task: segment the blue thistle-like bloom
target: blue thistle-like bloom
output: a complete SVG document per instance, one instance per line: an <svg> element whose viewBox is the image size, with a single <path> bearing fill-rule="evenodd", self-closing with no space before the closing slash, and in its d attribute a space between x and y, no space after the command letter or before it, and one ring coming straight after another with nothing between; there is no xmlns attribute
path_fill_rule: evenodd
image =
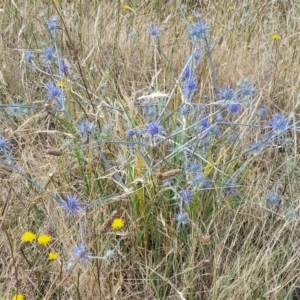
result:
<svg viewBox="0 0 300 300"><path fill-rule="evenodd" d="M146 134L150 136L151 137L153 137L157 135L161 132L163 128L162 127L158 122L154 122L149 124L146 126Z"/></svg>
<svg viewBox="0 0 300 300"><path fill-rule="evenodd" d="M129 138L134 137L132 136L136 135L136 130L133 129L129 129L126 133L126 137Z"/></svg>
<svg viewBox="0 0 300 300"><path fill-rule="evenodd" d="M149 36L154 37L158 36L160 33L160 29L152 24L149 29L148 32Z"/></svg>
<svg viewBox="0 0 300 300"><path fill-rule="evenodd" d="M223 193L225 196L234 195L236 194L236 189L234 183L230 181L226 181L225 183L224 181L224 186Z"/></svg>
<svg viewBox="0 0 300 300"><path fill-rule="evenodd" d="M191 202L193 195L190 191L186 190L182 190L180 193L180 197L183 202L187 204L189 204Z"/></svg>
<svg viewBox="0 0 300 300"><path fill-rule="evenodd" d="M116 255L115 251L111 249L107 249L104 254L103 259L104 261L108 261L113 259L117 256Z"/></svg>
<svg viewBox="0 0 300 300"><path fill-rule="evenodd" d="M80 134L84 137L88 135L89 133L93 133L95 129L95 127L94 123L90 122L90 121L86 119L77 124L77 128Z"/></svg>
<svg viewBox="0 0 300 300"><path fill-rule="evenodd" d="M182 75L185 80L187 80L192 76L192 72L190 67L188 65L183 71Z"/></svg>
<svg viewBox="0 0 300 300"><path fill-rule="evenodd" d="M207 37L209 30L209 26L203 22L201 20L194 25L189 27L189 32L192 38L198 38L203 39L207 38Z"/></svg>
<svg viewBox="0 0 300 300"><path fill-rule="evenodd" d="M66 210L69 214L78 214L81 208L80 205L80 200L74 196L68 195L65 200L62 204L62 208Z"/></svg>
<svg viewBox="0 0 300 300"><path fill-rule="evenodd" d="M214 136L219 136L221 133L220 127L215 125L213 127L212 125L209 129L209 133Z"/></svg>
<svg viewBox="0 0 300 300"><path fill-rule="evenodd" d="M200 172L198 172L194 174L193 178L193 182L195 186L197 186L201 183L203 183L205 178L204 173Z"/></svg>
<svg viewBox="0 0 300 300"><path fill-rule="evenodd" d="M202 116L200 120L198 122L198 126L202 128L204 130L209 128L210 126L210 124L208 118L204 116Z"/></svg>
<svg viewBox="0 0 300 300"><path fill-rule="evenodd" d="M199 165L197 161L194 161L196 162L191 163L189 167L190 172L199 172L201 170L201 166Z"/></svg>
<svg viewBox="0 0 300 300"><path fill-rule="evenodd" d="M49 98L52 99L59 98L59 97L61 94L61 90L56 85L51 82L47 84L46 85L47 93Z"/></svg>
<svg viewBox="0 0 300 300"><path fill-rule="evenodd" d="M184 82L183 87L183 93L186 100L189 100L191 97L193 93L193 92L197 91L197 82L195 78L191 77Z"/></svg>
<svg viewBox="0 0 300 300"><path fill-rule="evenodd" d="M144 107L143 112L145 116L150 117L154 117L156 115L156 111L155 108L150 106L151 107L146 107L148 106Z"/></svg>
<svg viewBox="0 0 300 300"><path fill-rule="evenodd" d="M43 52L43 56L46 62L51 62L54 58L54 53L52 48L50 47L46 47L48 48L45 48Z"/></svg>
<svg viewBox="0 0 300 300"><path fill-rule="evenodd" d="M73 250L72 255L76 260L83 261L87 261L89 259L90 253L86 251L85 246L82 244L78 245L75 245Z"/></svg>
<svg viewBox="0 0 300 300"><path fill-rule="evenodd" d="M255 89L252 84L246 84L242 86L240 90L241 94L244 96L252 96L255 90Z"/></svg>
<svg viewBox="0 0 300 300"><path fill-rule="evenodd" d="M292 207L291 207L287 209L284 215L285 215L286 218L296 218L297 215L295 211Z"/></svg>
<svg viewBox="0 0 300 300"><path fill-rule="evenodd" d="M235 98L235 93L228 85L226 86L225 87L225 88L219 91L218 96L219 99L222 100L228 101L229 100L234 100Z"/></svg>
<svg viewBox="0 0 300 300"><path fill-rule="evenodd" d="M5 139L0 136L0 148L1 150L6 148L7 147L7 143Z"/></svg>
<svg viewBox="0 0 300 300"><path fill-rule="evenodd" d="M190 112L190 108L186 105L182 105L179 110L179 115L181 116L188 115Z"/></svg>
<svg viewBox="0 0 300 300"><path fill-rule="evenodd" d="M198 60L202 57L201 53L199 49L196 49L193 54L193 58L196 60Z"/></svg>
<svg viewBox="0 0 300 300"><path fill-rule="evenodd" d="M208 189L211 185L211 181L209 180L204 180L202 183L201 187L204 189Z"/></svg>
<svg viewBox="0 0 300 300"><path fill-rule="evenodd" d="M277 135L281 135L286 131L288 130L289 126L288 127L289 122L287 118L284 115L280 114L275 114L271 123L271 128L273 133Z"/></svg>
<svg viewBox="0 0 300 300"><path fill-rule="evenodd" d="M63 59L59 60L59 68L61 72L67 75L70 68L69 67Z"/></svg>
<svg viewBox="0 0 300 300"><path fill-rule="evenodd" d="M227 106L227 111L231 113L231 114L235 114L238 113L241 107L241 105L237 102L231 102L233 103L229 103Z"/></svg>
<svg viewBox="0 0 300 300"><path fill-rule="evenodd" d="M257 114L259 115L257 116L265 116L267 113L267 108L265 107L260 107L258 110Z"/></svg>
<svg viewBox="0 0 300 300"><path fill-rule="evenodd" d="M281 201L280 200L278 195L276 194L270 194L267 198L267 203L268 203L275 206L280 206Z"/></svg>
<svg viewBox="0 0 300 300"><path fill-rule="evenodd" d="M184 225L187 224L189 220L187 214L183 212L179 212L175 217L175 219L178 224L178 226Z"/></svg>
<svg viewBox="0 0 300 300"><path fill-rule="evenodd" d="M31 53L33 52L27 51L25 53L25 60L30 63L31 62L33 61L34 57L35 56Z"/></svg>
<svg viewBox="0 0 300 300"><path fill-rule="evenodd" d="M216 121L220 122L224 122L224 118L222 114L223 113L218 113L216 117Z"/></svg>
<svg viewBox="0 0 300 300"><path fill-rule="evenodd" d="M47 28L51 31L53 31L60 28L56 23L56 20L52 19L51 19L47 21L45 25L46 25Z"/></svg>

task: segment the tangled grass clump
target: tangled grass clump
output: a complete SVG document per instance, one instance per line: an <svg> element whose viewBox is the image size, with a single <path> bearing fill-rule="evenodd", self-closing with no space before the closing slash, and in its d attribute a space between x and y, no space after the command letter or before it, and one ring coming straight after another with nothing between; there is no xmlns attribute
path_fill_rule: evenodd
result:
<svg viewBox="0 0 300 300"><path fill-rule="evenodd" d="M8 299L291 299L300 297L298 238L299 208L298 166L299 110L297 63L300 57L293 37L299 26L295 21L300 11L297 3L277 5L250 0L242 4L230 5L225 1L204 1L198 6L189 1L154 1L150 3L135 1L122 5L113 1L70 2L63 0L45 4L29 1L19 6L13 2L5 3L1 16L3 52L0 56L4 67L0 74L2 99L0 140L2 201L1 208L1 296Z"/></svg>

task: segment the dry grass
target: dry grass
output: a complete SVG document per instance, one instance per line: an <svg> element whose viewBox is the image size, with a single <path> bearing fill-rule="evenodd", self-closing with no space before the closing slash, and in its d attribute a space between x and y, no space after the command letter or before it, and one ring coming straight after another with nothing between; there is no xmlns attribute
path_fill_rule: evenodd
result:
<svg viewBox="0 0 300 300"><path fill-rule="evenodd" d="M1 225L0 248L0 299L8 299L19 292L27 299L294 299L300 299L299 212L298 132L290 132L291 146L271 146L256 156L243 154L243 146L261 140L267 129L236 127L241 143L230 145L223 138L208 149L204 171L213 183L209 192L196 191L192 202L187 209L190 223L179 228L174 219L178 209L172 191L165 188L156 178L156 173L185 167L180 153L169 158L173 144L167 142L156 148L136 150L118 142L126 140L126 130L131 127L143 129L145 124L139 97L156 92L169 94L174 88L191 50L185 22L176 1L129 1L130 10L125 10L121 1L55 1L5 1L1 5L0 18L2 35L0 41L0 95L2 104L22 103L37 108L22 116L15 117L8 114L8 106L0 107L0 135L7 139L12 161L22 172L17 172L2 155L0 167L0 219ZM300 5L295 1L265 1L249 0L246 6L240 1L198 1L183 1L182 8L188 22L195 22L194 12L200 12L210 27L210 37L213 42L211 52L220 88L228 84L234 86L241 77L250 77L256 89L253 103L238 116L238 123L251 123L256 117L256 108L264 106L269 109L264 125L269 124L274 113L284 113L292 123L299 120L298 99L300 54L298 47ZM49 33L42 24L55 14L62 29L57 31L59 50L71 67L66 90L71 121L64 115L45 108L46 98L45 85L50 77L27 65L23 57L28 48L35 56L35 62L43 71L42 49L49 44ZM206 53L195 73L200 87L194 98L195 103L216 102L208 57ZM85 244L91 255L102 257L108 248L116 252L114 260L93 259L67 267L74 244L80 243L79 225L83 232ZM66 214L52 196L63 197L74 194L89 208L81 219ZM97 139L83 142L76 130L76 123L87 117L99 127ZM48 247L20 242L21 235L28 230L51 235L52 241ZM222 182L229 179L236 181L237 198L226 197L222 192ZM164 26L158 49L147 33L151 24ZM115 211L125 222L125 228L114 232L109 226ZM183 100L177 87L167 106L170 112L178 107ZM271 193L279 194L281 205L275 208L266 204L266 197ZM175 121L165 118L166 135L171 135ZM184 170L176 182L183 189L188 179ZM49 250L59 252L59 258L51 262L47 261ZM61 156L48 155L47 150L62 150ZM293 208L294 217L286 217L287 208ZM179 136L172 141L179 144L187 142ZM281 38L277 41L270 39L275 32ZM43 187L38 188L29 179ZM109 124L110 130L102 131ZM243 15L244 23L239 24Z"/></svg>

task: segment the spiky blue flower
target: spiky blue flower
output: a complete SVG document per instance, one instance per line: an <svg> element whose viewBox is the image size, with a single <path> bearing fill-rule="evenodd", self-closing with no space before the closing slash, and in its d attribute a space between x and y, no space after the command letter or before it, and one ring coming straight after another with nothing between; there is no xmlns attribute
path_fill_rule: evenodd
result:
<svg viewBox="0 0 300 300"><path fill-rule="evenodd" d="M216 125L212 126L209 128L209 133L214 136L219 136L221 133L220 127Z"/></svg>
<svg viewBox="0 0 300 300"><path fill-rule="evenodd" d="M198 122L198 126L202 128L204 130L209 128L210 126L210 124L208 118L204 116L202 116L200 120Z"/></svg>
<svg viewBox="0 0 300 300"><path fill-rule="evenodd" d="M50 47L46 47L48 48L45 48L43 52L43 56L46 62L52 62L52 61L54 58L54 53L52 48Z"/></svg>
<svg viewBox="0 0 300 300"><path fill-rule="evenodd" d="M7 143L5 139L0 136L0 148L1 150L6 148L7 147Z"/></svg>
<svg viewBox="0 0 300 300"><path fill-rule="evenodd" d="M148 32L149 36L154 37L158 36L160 33L160 29L152 24L149 29Z"/></svg>
<svg viewBox="0 0 300 300"><path fill-rule="evenodd" d="M182 105L179 110L179 115L181 116L188 115L190 111L190 108L186 105Z"/></svg>
<svg viewBox="0 0 300 300"><path fill-rule="evenodd" d="M149 124L146 126L146 134L150 136L151 137L153 137L159 134L162 130L162 127L158 122L154 122Z"/></svg>
<svg viewBox="0 0 300 300"><path fill-rule="evenodd" d="M186 100L189 100L191 97L193 93L193 92L197 91L197 83L196 78L191 77L186 80L185 81L183 85L183 93Z"/></svg>
<svg viewBox="0 0 300 300"><path fill-rule="evenodd" d="M67 75L70 68L69 67L63 59L59 60L59 68L61 72Z"/></svg>
<svg viewBox="0 0 300 300"><path fill-rule="evenodd" d="M51 83L46 84L46 88L48 96L51 99L55 99L59 98L60 94L61 96L61 92L60 88L57 87L54 83L50 82Z"/></svg>
<svg viewBox="0 0 300 300"><path fill-rule="evenodd" d="M180 193L180 197L182 201L186 204L189 204L191 202L193 195L190 191L186 190L182 190Z"/></svg>
<svg viewBox="0 0 300 300"><path fill-rule="evenodd" d="M275 135L281 135L287 131L289 127L289 122L287 118L284 115L280 114L275 114L271 123L271 127L272 131Z"/></svg>
<svg viewBox="0 0 300 300"><path fill-rule="evenodd" d="M193 182L195 186L198 186L201 182L202 184L205 178L204 173L200 172L198 172L194 174L193 178Z"/></svg>
<svg viewBox="0 0 300 300"><path fill-rule="evenodd" d="M80 200L74 196L70 195L68 195L65 200L62 204L62 208L66 210L69 214L78 214L81 208L80 205Z"/></svg>
<svg viewBox="0 0 300 300"><path fill-rule="evenodd" d="M193 57L195 60L199 60L200 59L202 55L199 49L196 49L193 53Z"/></svg>
<svg viewBox="0 0 300 300"><path fill-rule="evenodd" d="M239 111L241 107L241 105L237 102L232 102L228 104L226 108L228 109L226 110L232 114L237 114Z"/></svg>
<svg viewBox="0 0 300 300"><path fill-rule="evenodd" d="M80 134L84 137L91 133L93 133L95 129L95 124L86 119L84 119L84 120L77 124L77 128Z"/></svg>
<svg viewBox="0 0 300 300"><path fill-rule="evenodd" d="M236 193L236 191L235 184L231 181L225 181L224 184L223 194L226 196L233 195L237 194Z"/></svg>
<svg viewBox="0 0 300 300"><path fill-rule="evenodd" d="M187 65L183 71L182 75L185 80L188 80L192 75L192 71L190 67L188 66Z"/></svg>
<svg viewBox="0 0 300 300"><path fill-rule="evenodd" d="M134 137L132 136L136 135L136 130L133 129L129 129L126 133L126 137L129 138Z"/></svg>
<svg viewBox="0 0 300 300"><path fill-rule="evenodd" d="M178 224L178 226L184 225L187 224L189 220L187 214L183 212L179 212L175 217L175 219Z"/></svg>
<svg viewBox="0 0 300 300"><path fill-rule="evenodd" d="M27 51L25 53L25 60L30 63L34 59L34 55L31 53L33 52Z"/></svg>
<svg viewBox="0 0 300 300"><path fill-rule="evenodd" d="M192 172L197 172L201 170L201 166L199 165L197 161L195 161L189 165L189 170Z"/></svg>
<svg viewBox="0 0 300 300"><path fill-rule="evenodd" d="M270 194L267 198L267 203L268 203L275 206L280 206L281 201L280 200L278 195L276 194Z"/></svg>
<svg viewBox="0 0 300 300"><path fill-rule="evenodd" d="M195 38L203 39L207 38L207 37L209 30L209 26L203 22L201 21L200 21L196 23L196 24L189 27L189 32L193 40Z"/></svg>
<svg viewBox="0 0 300 300"><path fill-rule="evenodd" d="M76 260L83 261L87 261L89 259L90 253L86 250L84 245L82 244L78 244L80 245L75 245L73 250L72 255Z"/></svg>
<svg viewBox="0 0 300 300"><path fill-rule="evenodd" d="M252 96L255 90L255 89L252 84L246 84L242 86L240 90L241 94L244 96Z"/></svg>
<svg viewBox="0 0 300 300"><path fill-rule="evenodd" d="M51 31L53 31L60 28L56 23L56 20L52 19L48 20L46 23L46 27Z"/></svg>
<svg viewBox="0 0 300 300"><path fill-rule="evenodd" d="M222 100L228 101L229 100L234 100L235 98L235 93L228 85L226 86L225 87L225 88L219 91L218 96L219 99Z"/></svg>
<svg viewBox="0 0 300 300"><path fill-rule="evenodd" d="M265 116L267 113L267 108L265 107L260 107L258 110L257 114L259 115L257 116Z"/></svg>

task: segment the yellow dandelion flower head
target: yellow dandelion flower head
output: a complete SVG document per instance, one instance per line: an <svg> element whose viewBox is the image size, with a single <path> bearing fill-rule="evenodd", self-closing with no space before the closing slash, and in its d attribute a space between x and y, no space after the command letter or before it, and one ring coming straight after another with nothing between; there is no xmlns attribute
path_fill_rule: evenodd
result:
<svg viewBox="0 0 300 300"><path fill-rule="evenodd" d="M24 300L25 299L23 295L21 294L16 294L10 299L13 300Z"/></svg>
<svg viewBox="0 0 300 300"><path fill-rule="evenodd" d="M51 240L52 239L51 236L50 236L46 234L42 234L44 235L40 235L37 240L38 244L45 246L47 246L47 245Z"/></svg>
<svg viewBox="0 0 300 300"><path fill-rule="evenodd" d="M276 41L280 39L280 36L277 34L273 34L271 37L272 40Z"/></svg>
<svg viewBox="0 0 300 300"><path fill-rule="evenodd" d="M120 218L115 218L113 221L111 226L113 230L117 230L123 228L124 226L124 221Z"/></svg>
<svg viewBox="0 0 300 300"><path fill-rule="evenodd" d="M24 242L31 242L36 239L36 235L32 232L30 231L25 232L21 237L21 240Z"/></svg>
<svg viewBox="0 0 300 300"><path fill-rule="evenodd" d="M229 6L229 10L233 11L234 9L235 11L235 6Z"/></svg>
<svg viewBox="0 0 300 300"><path fill-rule="evenodd" d="M50 252L48 256L48 260L50 261L55 260L58 258L59 254L55 252Z"/></svg>
<svg viewBox="0 0 300 300"><path fill-rule="evenodd" d="M131 10L131 7L126 4L124 6L123 4L123 9L126 10Z"/></svg>

